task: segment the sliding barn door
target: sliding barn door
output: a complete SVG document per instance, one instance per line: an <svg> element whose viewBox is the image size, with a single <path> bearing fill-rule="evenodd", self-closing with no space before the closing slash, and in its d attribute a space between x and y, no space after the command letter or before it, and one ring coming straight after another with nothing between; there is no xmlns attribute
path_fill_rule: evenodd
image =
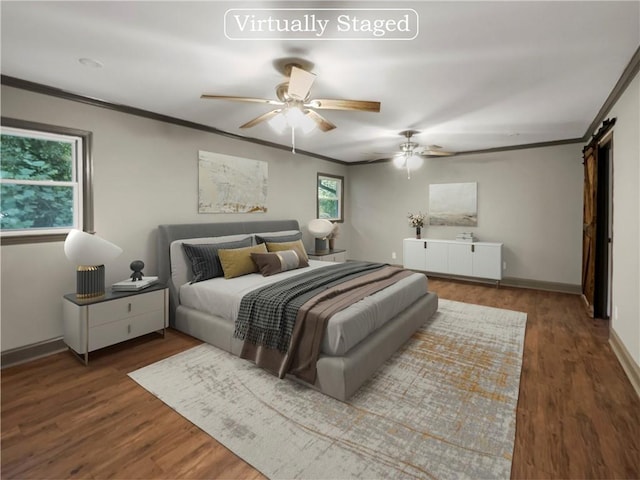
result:
<svg viewBox="0 0 640 480"><path fill-rule="evenodd" d="M584 167L584 187L583 210L583 236L582 267L582 293L591 315L593 316L593 309L595 289L595 272L596 242L595 240L597 220L597 211L596 207L598 171L597 164L597 147L591 144L583 149Z"/></svg>
<svg viewBox="0 0 640 480"><path fill-rule="evenodd" d="M609 171L611 164L611 132L616 118L603 121L603 126L594 134L590 143L583 149L584 171L582 278L582 293L590 315L599 318L608 318L608 305L610 294L609 284L610 280L610 246L611 239L610 216L611 188Z"/></svg>

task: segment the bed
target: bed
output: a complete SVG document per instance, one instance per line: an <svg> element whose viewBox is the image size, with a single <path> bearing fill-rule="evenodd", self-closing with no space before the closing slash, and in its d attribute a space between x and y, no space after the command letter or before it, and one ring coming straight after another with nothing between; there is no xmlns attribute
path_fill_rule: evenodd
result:
<svg viewBox="0 0 640 480"><path fill-rule="evenodd" d="M234 336L235 324L230 318L237 314L243 295L264 283L272 283L310 271L326 271L328 263L309 260L309 267L289 271L266 277L256 273L232 279L217 278L191 284L192 273L190 260L184 252L183 243L195 245L230 241L258 235L286 236L300 230L297 220L273 220L244 222L159 225L158 230L158 277L169 286L170 326L176 329L235 355L241 355L244 342ZM426 277L422 274L414 273L331 316L315 367L315 380L311 386L330 396L345 401L423 324L437 311L438 299L436 294L428 291ZM356 326L352 318L360 317L367 327Z"/></svg>

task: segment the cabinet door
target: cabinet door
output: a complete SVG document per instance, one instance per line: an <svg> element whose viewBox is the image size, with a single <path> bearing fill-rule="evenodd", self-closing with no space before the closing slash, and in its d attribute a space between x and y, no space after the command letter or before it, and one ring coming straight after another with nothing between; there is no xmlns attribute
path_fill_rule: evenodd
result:
<svg viewBox="0 0 640 480"><path fill-rule="evenodd" d="M498 244L494 245L488 245L476 244L474 248L473 259L473 275L477 277L499 280L502 280L502 245Z"/></svg>
<svg viewBox="0 0 640 480"><path fill-rule="evenodd" d="M403 264L404 268L423 271L426 271L425 254L425 250L424 246L426 242L410 239L405 239L403 242Z"/></svg>
<svg viewBox="0 0 640 480"><path fill-rule="evenodd" d="M425 258L425 269L427 272L440 273L448 273L448 243L442 242L426 241Z"/></svg>
<svg viewBox="0 0 640 480"><path fill-rule="evenodd" d="M472 243L449 243L448 258L448 272L453 275L473 276L473 272L472 263L473 263L472 252Z"/></svg>

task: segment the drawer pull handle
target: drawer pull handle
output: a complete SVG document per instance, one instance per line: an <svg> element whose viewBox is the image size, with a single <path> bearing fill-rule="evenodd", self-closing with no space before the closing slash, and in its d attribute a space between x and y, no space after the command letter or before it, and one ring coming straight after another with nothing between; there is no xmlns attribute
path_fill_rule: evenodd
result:
<svg viewBox="0 0 640 480"><path fill-rule="evenodd" d="M128 303L128 312L130 313L132 310L132 304L130 303Z"/></svg>
<svg viewBox="0 0 640 480"><path fill-rule="evenodd" d="M127 328L127 333L130 334L131 332L131 325L128 325Z"/></svg>

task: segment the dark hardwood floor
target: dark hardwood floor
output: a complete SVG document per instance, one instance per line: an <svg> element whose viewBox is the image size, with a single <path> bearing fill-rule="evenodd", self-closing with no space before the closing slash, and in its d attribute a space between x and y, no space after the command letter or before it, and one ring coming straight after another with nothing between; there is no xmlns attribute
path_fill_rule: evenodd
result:
<svg viewBox="0 0 640 480"><path fill-rule="evenodd" d="M67 352L3 370L1 382L1 477L5 479L51 478L263 478L261 474L129 379L128 372L199 344L197 340L170 330L165 340L154 334L97 352L91 356L90 367L85 367ZM527 312L528 316L517 419L512 478L572 478L640 478L640 401L608 345L608 322L587 318L579 296L558 293L431 279L429 287L443 298Z"/></svg>

